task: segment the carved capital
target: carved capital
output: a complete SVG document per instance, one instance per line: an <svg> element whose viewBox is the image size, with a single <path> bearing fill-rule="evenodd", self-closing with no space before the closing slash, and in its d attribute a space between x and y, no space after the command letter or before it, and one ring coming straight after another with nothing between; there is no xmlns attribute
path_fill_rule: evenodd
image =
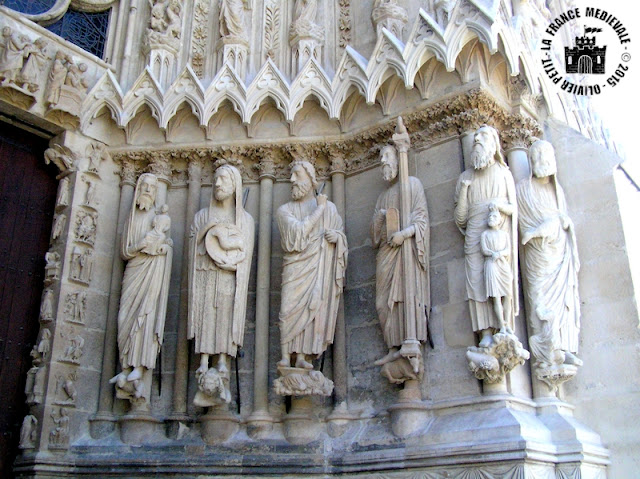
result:
<svg viewBox="0 0 640 479"><path fill-rule="evenodd" d="M159 180L168 183L170 183L172 168L169 160L163 155L156 155L151 161L147 169L151 173L157 176Z"/></svg>
<svg viewBox="0 0 640 479"><path fill-rule="evenodd" d="M345 158L341 154L337 154L331 158L330 173L331 175L340 173L345 175L346 167L346 163Z"/></svg>
<svg viewBox="0 0 640 479"><path fill-rule="evenodd" d="M190 182L194 181L199 182L201 179L202 171L204 163L204 158L198 155L196 155L188 159L188 181Z"/></svg>
<svg viewBox="0 0 640 479"><path fill-rule="evenodd" d="M532 131L526 128L515 128L507 130L501 132L501 138L503 145L504 152L508 152L513 149L528 149L532 142L534 136Z"/></svg>
<svg viewBox="0 0 640 479"><path fill-rule="evenodd" d="M122 186L124 185L135 186L136 172L135 162L132 160L122 160L121 163L120 173L121 181L120 185Z"/></svg>
<svg viewBox="0 0 640 479"><path fill-rule="evenodd" d="M276 176L276 171L274 159L270 157L266 157L261 160L257 168L259 173L259 177L262 181L263 178L271 178L275 180Z"/></svg>

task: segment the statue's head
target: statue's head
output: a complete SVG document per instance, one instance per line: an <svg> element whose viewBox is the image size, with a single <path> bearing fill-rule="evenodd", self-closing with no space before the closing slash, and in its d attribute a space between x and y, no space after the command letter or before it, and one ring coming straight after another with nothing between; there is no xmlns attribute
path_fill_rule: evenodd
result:
<svg viewBox="0 0 640 479"><path fill-rule="evenodd" d="M554 150L552 145L548 141L542 140L536 140L529 149L529 156L533 175L538 178L544 178L556 174L557 169Z"/></svg>
<svg viewBox="0 0 640 479"><path fill-rule="evenodd" d="M154 207L156 199L158 180L156 176L150 173L146 173L141 175L138 181L137 191L136 204L140 209L149 211Z"/></svg>
<svg viewBox="0 0 640 479"><path fill-rule="evenodd" d="M474 139L473 148L471 154L471 158L474 169L479 170L483 169L491 165L497 161L504 165L504 160L501 153L499 136L496 129L488 125L484 125L477 129L474 135Z"/></svg>
<svg viewBox="0 0 640 479"><path fill-rule="evenodd" d="M3 26L2 33L3 37L7 38L8 37L12 34L12 30L9 26L5 26L4 28Z"/></svg>
<svg viewBox="0 0 640 479"><path fill-rule="evenodd" d="M394 180L397 176L398 172L398 162L397 153L395 147L391 145L387 145L381 149L380 154L380 160L382 168L383 175L384 181L390 181Z"/></svg>
<svg viewBox="0 0 640 479"><path fill-rule="evenodd" d="M315 168L309 161L303 160L296 160L291 167L291 176L290 180L292 184L292 199L297 200L303 198L314 188L317 188L317 182Z"/></svg>
<svg viewBox="0 0 640 479"><path fill-rule="evenodd" d="M216 169L213 182L214 184L214 196L217 201L223 201L232 196L235 192L238 185L236 185L236 173L237 169L233 166L228 164L224 164Z"/></svg>
<svg viewBox="0 0 640 479"><path fill-rule="evenodd" d="M502 216L499 208L493 203L489 205L489 213L487 223L490 228L497 228L501 226L502 220Z"/></svg>

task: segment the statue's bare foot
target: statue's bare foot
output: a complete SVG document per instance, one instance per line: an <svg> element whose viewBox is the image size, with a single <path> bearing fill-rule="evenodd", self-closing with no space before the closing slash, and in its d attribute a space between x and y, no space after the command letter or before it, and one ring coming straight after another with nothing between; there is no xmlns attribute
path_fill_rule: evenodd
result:
<svg viewBox="0 0 640 479"><path fill-rule="evenodd" d="M277 364L277 366L284 367L289 367L291 366L290 362L290 358L282 358Z"/></svg>
<svg viewBox="0 0 640 479"><path fill-rule="evenodd" d="M196 375L200 375L205 374L208 370L208 364L201 364L199 368L197 369L196 374Z"/></svg>
<svg viewBox="0 0 640 479"><path fill-rule="evenodd" d="M381 366L394 360L398 358L399 354L397 348L393 348L389 350L388 354L374 362L374 365L379 366Z"/></svg>
<svg viewBox="0 0 640 479"><path fill-rule="evenodd" d="M227 361L220 361L217 368L220 374L224 374L228 373L228 368L226 362Z"/></svg>
<svg viewBox="0 0 640 479"><path fill-rule="evenodd" d="M142 367L137 367L133 369L133 370L127 377L127 381L131 382L142 379Z"/></svg>
<svg viewBox="0 0 640 479"><path fill-rule="evenodd" d="M295 366L296 368L309 369L313 369L313 365L305 360L305 359L304 355L299 355L296 359Z"/></svg>
<svg viewBox="0 0 640 479"><path fill-rule="evenodd" d="M565 364L573 365L577 366L581 366L583 365L583 361L577 357L577 356L572 353L568 351L564 351L565 355L564 365Z"/></svg>
<svg viewBox="0 0 640 479"><path fill-rule="evenodd" d="M487 348L491 346L493 339L491 332L487 329L488 330L483 330L482 334L482 338L479 344L479 347L483 348Z"/></svg>

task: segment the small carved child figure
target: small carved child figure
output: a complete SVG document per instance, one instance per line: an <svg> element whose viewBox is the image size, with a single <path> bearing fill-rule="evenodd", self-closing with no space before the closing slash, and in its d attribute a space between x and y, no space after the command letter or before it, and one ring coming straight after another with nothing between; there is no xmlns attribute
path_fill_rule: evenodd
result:
<svg viewBox="0 0 640 479"><path fill-rule="evenodd" d="M165 235L170 230L171 224L170 216L167 214L169 205L165 204L160 208L160 214L155 216L152 222L152 230L148 232L144 238L142 245L141 252L152 255L164 254L161 250L162 247L167 244L172 245L172 240Z"/></svg>
<svg viewBox="0 0 640 479"><path fill-rule="evenodd" d="M510 238L508 233L500 228L504 219L496 204L491 203L489 207L488 224L489 228L481 234L480 242L482 252L485 257L484 272L487 297L493 299L494 311L501 324L500 332L512 334L513 332L507 323L504 309L511 306L512 294L511 290L512 286L513 276L509 259L511 252ZM481 347L486 346L481 343Z"/></svg>

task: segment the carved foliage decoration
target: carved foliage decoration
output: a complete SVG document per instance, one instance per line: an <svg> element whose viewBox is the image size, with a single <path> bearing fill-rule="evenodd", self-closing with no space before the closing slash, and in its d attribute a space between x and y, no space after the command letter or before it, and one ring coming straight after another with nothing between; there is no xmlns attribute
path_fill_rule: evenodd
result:
<svg viewBox="0 0 640 479"><path fill-rule="evenodd" d="M338 28L339 30L339 46L342 48L346 48L350 43L352 39L352 29L351 8L351 4L350 0L338 0L339 12Z"/></svg>
<svg viewBox="0 0 640 479"><path fill-rule="evenodd" d="M264 46L266 57L276 61L277 52L280 47L281 12L280 3L281 0L269 0L265 5L264 28Z"/></svg>
<svg viewBox="0 0 640 479"><path fill-rule="evenodd" d="M197 0L194 7L193 31L192 36L192 41L191 64L196 75L201 79L204 75L204 71L206 56L206 49L208 37L208 20L210 8L210 2L207 0Z"/></svg>

